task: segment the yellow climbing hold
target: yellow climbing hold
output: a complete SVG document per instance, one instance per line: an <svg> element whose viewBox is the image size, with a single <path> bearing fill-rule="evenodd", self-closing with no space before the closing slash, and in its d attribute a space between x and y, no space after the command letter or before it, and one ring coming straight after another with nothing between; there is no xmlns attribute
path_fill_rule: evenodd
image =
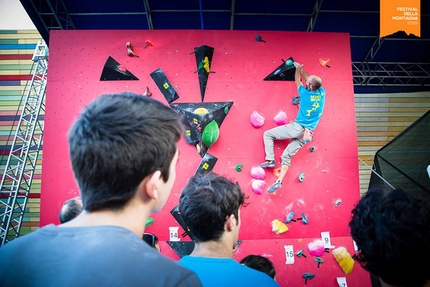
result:
<svg viewBox="0 0 430 287"><path fill-rule="evenodd" d="M277 234L281 234L289 230L288 226L286 224L279 220L276 219L271 222L272 226L272 231L276 233Z"/></svg>
<svg viewBox="0 0 430 287"><path fill-rule="evenodd" d="M351 256L348 252L345 247L338 247L332 251L332 253L334 257L346 275L350 274L352 272L354 265L354 261Z"/></svg>
<svg viewBox="0 0 430 287"><path fill-rule="evenodd" d="M205 108L201 107L194 110L195 115L196 114L207 114L208 112L209 111Z"/></svg>

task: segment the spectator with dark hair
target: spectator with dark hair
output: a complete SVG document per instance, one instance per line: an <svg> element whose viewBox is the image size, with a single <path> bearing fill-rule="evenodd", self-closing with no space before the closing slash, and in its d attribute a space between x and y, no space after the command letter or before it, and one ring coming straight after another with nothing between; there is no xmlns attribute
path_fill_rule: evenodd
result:
<svg viewBox="0 0 430 287"><path fill-rule="evenodd" d="M352 211L352 219L349 224L352 236L358 248L358 253L356 259L366 270L379 277L382 286L396 286L415 287L430 286L430 200L426 198L419 198L400 189L393 190L389 192L381 189L374 189L368 191L360 200L356 207Z"/></svg>
<svg viewBox="0 0 430 287"><path fill-rule="evenodd" d="M201 286L197 276L187 269L165 257L145 243L141 238L147 218L151 213L159 211L163 207L169 196L176 177L176 165L178 157L177 143L183 133L183 128L179 114L163 104L151 98L129 93L104 95L96 99L85 108L70 130L68 138L71 163L76 180L79 186L84 209L75 219L59 226L49 225L13 241L0 249L0 260L4 263L0 270L1 284L5 286L143 286Z"/></svg>
<svg viewBox="0 0 430 287"><path fill-rule="evenodd" d="M143 240L149 245L157 250L157 251L161 252L160 246L159 245L159 241L158 237L154 234L150 233L144 233L142 237Z"/></svg>
<svg viewBox="0 0 430 287"><path fill-rule="evenodd" d="M179 211L183 220L194 236L195 246L190 256L184 256L179 263L195 272L205 287L209 286L279 286L275 281L263 273L244 266L233 260L233 250L237 241L241 223L240 216L240 209L245 200L245 196L238 184L212 172L192 176L182 191L179 203Z"/></svg>
<svg viewBox="0 0 430 287"><path fill-rule="evenodd" d="M268 275L276 281L276 273L275 268L272 262L267 258L263 256L257 255L248 255L240 261L241 264L253 269L254 269L267 274Z"/></svg>
<svg viewBox="0 0 430 287"><path fill-rule="evenodd" d="M59 214L59 219L61 224L65 223L77 217L82 211L83 210L82 201L80 197L76 197L76 198L69 199L64 202Z"/></svg>

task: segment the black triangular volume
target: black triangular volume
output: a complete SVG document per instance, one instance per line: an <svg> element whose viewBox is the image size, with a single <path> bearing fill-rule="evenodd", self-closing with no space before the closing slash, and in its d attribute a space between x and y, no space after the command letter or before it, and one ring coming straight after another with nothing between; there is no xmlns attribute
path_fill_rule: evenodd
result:
<svg viewBox="0 0 430 287"><path fill-rule="evenodd" d="M285 61L263 80L268 81L294 81L295 79L295 73L296 69L292 63L293 63L294 63L294 61L292 57L291 57ZM286 63L291 63L290 66Z"/></svg>
<svg viewBox="0 0 430 287"><path fill-rule="evenodd" d="M185 127L186 135L185 140L186 138L187 143L194 145L201 141L202 131L201 125L202 119L202 115L196 114L192 112L196 109L189 109L189 105L194 105L192 104L170 104L171 108L177 112L183 114L184 116L182 121Z"/></svg>
<svg viewBox="0 0 430 287"><path fill-rule="evenodd" d="M151 77L154 81L169 104L178 99L180 97L179 96L173 86L167 78L163 71L159 68L150 74Z"/></svg>
<svg viewBox="0 0 430 287"><path fill-rule="evenodd" d="M211 171L214 167L218 159L208 153L206 153L202 159L202 160L198 168L195 173L195 175L200 174L202 174Z"/></svg>
<svg viewBox="0 0 430 287"><path fill-rule="evenodd" d="M177 255L181 258L187 255L190 255L192 252L194 248L195 244L193 241L182 242L180 241L167 241L167 244L174 250Z"/></svg>
<svg viewBox="0 0 430 287"><path fill-rule="evenodd" d="M193 236L191 232L181 217L180 214L178 207L179 206L175 206L170 212L175 219L185 232L186 236L187 234L193 241Z"/></svg>
<svg viewBox="0 0 430 287"><path fill-rule="evenodd" d="M103 68L102 73L100 79L100 81L109 81L128 80L139 80L138 78L131 73L123 66L111 57L109 56Z"/></svg>
<svg viewBox="0 0 430 287"><path fill-rule="evenodd" d="M196 47L194 49L196 60L198 74L201 96L202 102L204 102L205 91L207 86L208 76L211 70L211 66L214 50L214 48L209 46L203 45L202 46ZM207 56L207 63L205 63L205 59ZM205 66L205 64L209 66L209 67ZM207 70L208 68L209 72Z"/></svg>
<svg viewBox="0 0 430 287"><path fill-rule="evenodd" d="M234 102L208 102L206 103L179 103L169 105L176 111L184 115L183 122L185 126L186 130L186 139L187 143L195 145L198 151L202 158L203 158L206 153L208 149L202 142L202 133L207 124L214 120L217 122L219 129ZM195 113L196 110L203 108L207 110L207 114L199 114Z"/></svg>

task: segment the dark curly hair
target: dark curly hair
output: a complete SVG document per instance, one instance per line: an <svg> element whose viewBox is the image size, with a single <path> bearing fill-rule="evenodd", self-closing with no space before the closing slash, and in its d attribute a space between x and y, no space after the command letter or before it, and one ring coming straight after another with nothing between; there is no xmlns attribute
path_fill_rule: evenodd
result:
<svg viewBox="0 0 430 287"><path fill-rule="evenodd" d="M398 286L421 287L430 279L430 203L429 198L419 198L401 189L389 191L381 189L372 189L367 192L352 211L352 219L349 224L351 235L356 243L359 250L356 259L365 269L380 277L386 283Z"/></svg>
<svg viewBox="0 0 430 287"><path fill-rule="evenodd" d="M267 258L263 256L257 255L248 255L240 261L240 263L248 267L265 273L271 277L271 278L275 279L276 273L275 268L272 262Z"/></svg>

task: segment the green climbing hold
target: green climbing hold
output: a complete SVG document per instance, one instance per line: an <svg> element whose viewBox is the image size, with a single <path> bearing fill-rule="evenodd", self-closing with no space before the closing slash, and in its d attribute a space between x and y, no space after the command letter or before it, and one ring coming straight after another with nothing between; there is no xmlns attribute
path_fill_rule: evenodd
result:
<svg viewBox="0 0 430 287"><path fill-rule="evenodd" d="M213 120L205 127L202 136L202 141L204 145L208 148L209 148L218 140L219 136L219 128L217 122L214 120Z"/></svg>
<svg viewBox="0 0 430 287"><path fill-rule="evenodd" d="M243 164L239 164L235 166L237 167L235 168L237 172L241 172L242 170Z"/></svg>
<svg viewBox="0 0 430 287"><path fill-rule="evenodd" d="M305 176L304 172L302 172L300 173L298 178L300 182L303 182L305 177Z"/></svg>
<svg viewBox="0 0 430 287"><path fill-rule="evenodd" d="M154 219L152 218L146 218L145 229L152 225L154 223Z"/></svg>
<svg viewBox="0 0 430 287"><path fill-rule="evenodd" d="M229 110L229 108L227 105L224 109L224 114L227 114Z"/></svg>
<svg viewBox="0 0 430 287"><path fill-rule="evenodd" d="M292 66L293 65L293 61L289 59L285 62L287 66Z"/></svg>

